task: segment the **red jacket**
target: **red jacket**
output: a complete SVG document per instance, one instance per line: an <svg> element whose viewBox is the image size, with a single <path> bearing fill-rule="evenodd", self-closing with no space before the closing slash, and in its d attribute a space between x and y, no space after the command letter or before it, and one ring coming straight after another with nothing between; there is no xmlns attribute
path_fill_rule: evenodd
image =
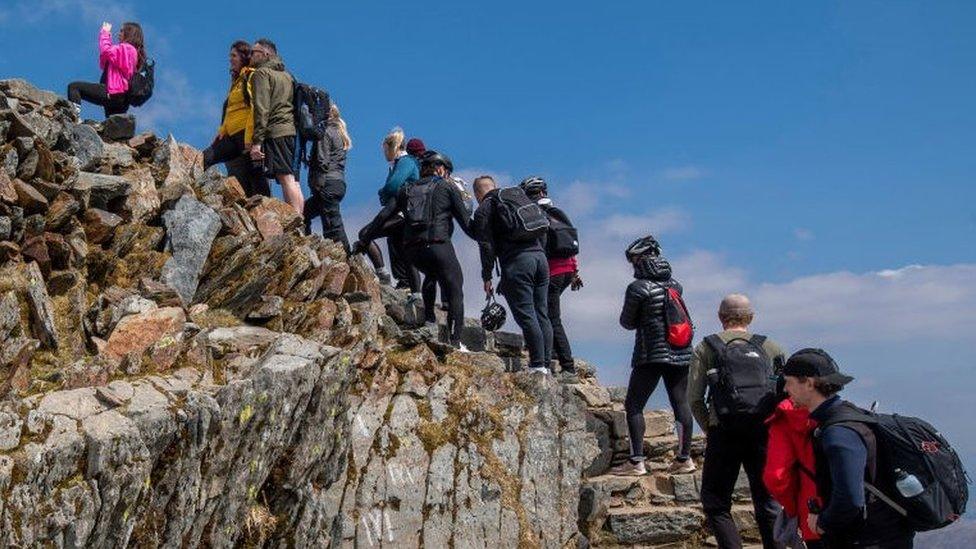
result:
<svg viewBox="0 0 976 549"><path fill-rule="evenodd" d="M769 431L767 458L763 476L763 480L770 493L783 507L789 516L798 518L803 538L807 540L817 540L819 536L808 529L807 520L809 513L807 503L809 499L816 498L820 503L814 478L801 470L801 465L812 474L815 470L812 432L816 425L815 421L809 418L809 411L802 408L796 408L788 397L778 405L774 412L766 421Z"/></svg>

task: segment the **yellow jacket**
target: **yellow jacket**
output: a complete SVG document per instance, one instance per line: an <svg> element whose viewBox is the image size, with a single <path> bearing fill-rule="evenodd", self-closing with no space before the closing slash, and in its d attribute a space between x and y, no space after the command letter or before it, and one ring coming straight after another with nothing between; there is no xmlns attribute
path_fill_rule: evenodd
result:
<svg viewBox="0 0 976 549"><path fill-rule="evenodd" d="M231 136L243 130L245 134L245 144L249 146L252 142L253 128L253 115L252 106L245 102L244 87L248 84L253 68L249 67L244 67L238 76L233 82L224 105L223 120L218 132L220 136Z"/></svg>

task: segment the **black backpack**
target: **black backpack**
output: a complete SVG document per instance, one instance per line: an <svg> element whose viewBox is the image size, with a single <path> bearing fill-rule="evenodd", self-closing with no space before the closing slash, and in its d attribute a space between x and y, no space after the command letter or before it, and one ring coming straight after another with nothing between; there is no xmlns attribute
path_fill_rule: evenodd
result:
<svg viewBox="0 0 976 549"><path fill-rule="evenodd" d="M547 236L546 256L550 258L569 258L579 254L578 232L564 213L553 207L544 208L544 210L548 217L549 225Z"/></svg>
<svg viewBox="0 0 976 549"><path fill-rule="evenodd" d="M299 82L293 77L294 87L293 102L295 121L297 135L298 159L308 165L308 158L307 145L324 137L328 123L331 106L331 101L329 93L323 89Z"/></svg>
<svg viewBox="0 0 976 549"><path fill-rule="evenodd" d="M146 103L153 93L154 87L154 72L155 62L151 59L146 59L129 79L129 87L127 93L127 98L130 105L137 106L141 106Z"/></svg>
<svg viewBox="0 0 976 549"><path fill-rule="evenodd" d="M404 214L406 229L416 235L425 235L433 222L433 192L441 181L440 179L433 179L425 182L421 180L408 183L405 190L406 200Z"/></svg>
<svg viewBox="0 0 976 549"><path fill-rule="evenodd" d="M505 239L511 241L530 241L539 239L545 234L549 226L549 218L540 206L534 201L530 199L520 187L509 187L498 190L498 206L497 211L500 231L504 234Z"/></svg>
<svg viewBox="0 0 976 549"><path fill-rule="evenodd" d="M775 369L773 363L763 347L766 337L761 335L753 335L749 338L735 338L726 343L717 335L713 334L705 338L706 344L710 346L715 355L715 367L707 372L710 403L720 418L739 416L756 416L764 419L770 413L775 405L777 382Z"/></svg>
<svg viewBox="0 0 976 549"><path fill-rule="evenodd" d="M860 423L869 427L876 440L875 484L865 481L865 489L904 517L914 531L926 531L941 528L954 522L965 513L968 497L968 476L958 455L941 433L930 424L919 418L894 414L877 414L864 410L855 409L855 414L845 414L818 426L815 435L819 438L822 429L830 425L850 423ZM921 485L921 493L906 498L898 488L898 479L913 475Z"/></svg>

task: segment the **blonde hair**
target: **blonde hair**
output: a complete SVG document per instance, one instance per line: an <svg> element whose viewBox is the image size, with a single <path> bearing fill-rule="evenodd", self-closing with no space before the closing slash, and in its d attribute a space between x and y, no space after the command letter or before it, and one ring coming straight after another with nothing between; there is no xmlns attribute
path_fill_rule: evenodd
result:
<svg viewBox="0 0 976 549"><path fill-rule="evenodd" d="M341 117L341 113L338 107L335 103L332 103L330 107L330 114L329 118L336 123L343 143L343 149L347 151L352 148L352 142L348 132L346 123Z"/></svg>
<svg viewBox="0 0 976 549"><path fill-rule="evenodd" d="M383 140L383 147L384 151L389 152L392 157L397 151L401 151L405 149L405 135L403 129L398 126L392 129Z"/></svg>

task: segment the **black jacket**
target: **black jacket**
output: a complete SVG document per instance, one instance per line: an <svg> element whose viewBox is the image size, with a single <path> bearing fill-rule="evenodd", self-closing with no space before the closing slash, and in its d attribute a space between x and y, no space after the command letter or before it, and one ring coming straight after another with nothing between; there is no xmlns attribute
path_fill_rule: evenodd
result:
<svg viewBox="0 0 976 549"><path fill-rule="evenodd" d="M525 252L539 252L544 253L544 244L543 240L523 241L513 241L506 238L504 234L498 227L496 210L498 206L498 189L494 189L487 194L474 213L472 224L473 237L479 242L482 270L482 280L487 281L492 279L492 272L496 258L504 264L510 261L519 254Z"/></svg>
<svg viewBox="0 0 976 549"><path fill-rule="evenodd" d="M635 266L635 280L627 288L620 318L620 325L628 330L636 330L634 347L631 366L635 367L646 364L663 364L688 367L693 350L692 346L678 350L672 349L667 340L667 324L665 318L666 292L668 287L675 287L680 294L682 290L681 284L671 278L671 267L664 257L646 257Z"/></svg>
<svg viewBox="0 0 976 549"><path fill-rule="evenodd" d="M360 231L360 240L366 243L383 235L383 226L395 216L404 212L407 204L407 189L415 185L436 185L430 192L431 215L432 221L427 228L419 232L411 226L405 224L403 230L403 241L406 246L415 246L450 241L453 230L453 223L455 219L461 228L470 238L475 238L471 229L471 223L460 194L452 183L436 176L429 176L403 186L399 191L395 200L389 202L366 227Z"/></svg>
<svg viewBox="0 0 976 549"><path fill-rule="evenodd" d="M812 412L810 416L820 426L815 432L814 444L817 490L824 502L818 525L826 531L825 540L829 540L831 547L850 547L856 545L870 545L913 538L913 532L905 520L893 509L874 495L865 491L864 482L868 481L876 486L888 484L891 480L885 478L886 472L878 467L877 441L871 425L875 423L873 417L835 395Z"/></svg>
<svg viewBox="0 0 976 549"><path fill-rule="evenodd" d="M316 142L312 150L309 166L310 170L310 181L314 179L331 180L344 180L345 164L347 155L338 126L333 123L329 123L326 128L324 137Z"/></svg>

